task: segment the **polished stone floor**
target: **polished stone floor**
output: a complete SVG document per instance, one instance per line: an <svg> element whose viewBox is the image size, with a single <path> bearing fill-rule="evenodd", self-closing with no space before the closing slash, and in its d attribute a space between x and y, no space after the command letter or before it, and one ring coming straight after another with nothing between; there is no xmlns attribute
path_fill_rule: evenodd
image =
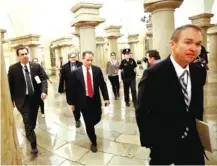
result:
<svg viewBox="0 0 217 166"><path fill-rule="evenodd" d="M39 113L36 130L35 129L37 135L39 150L39 154L37 157L30 155L30 146L25 138L22 118L16 109L14 112L17 128L18 140L24 163L28 165L58 165L62 166L75 165L148 165L149 155L150 151L148 149L140 147L140 145L135 117L135 111L133 107L125 107L123 96L123 89L121 85L121 96L119 100L115 100L111 97L111 104L110 108L103 108L103 114L101 122L96 127L96 131L98 138L98 153L93 153L89 150L90 146L90 143L85 133L83 118L82 121L82 125L79 129L75 128L75 123L73 115L65 100L65 95L61 95L57 93L58 81L57 77L51 77L53 84L49 84L49 93L48 98L45 102L45 111L46 117L42 119L40 111ZM208 122L213 124L213 133L215 138L215 142L217 145L217 80L216 82L207 84L205 88L205 118ZM217 164L217 146L213 154L208 153L210 160L205 162L208 164ZM109 95L112 97L112 93L110 83L108 82Z"/></svg>

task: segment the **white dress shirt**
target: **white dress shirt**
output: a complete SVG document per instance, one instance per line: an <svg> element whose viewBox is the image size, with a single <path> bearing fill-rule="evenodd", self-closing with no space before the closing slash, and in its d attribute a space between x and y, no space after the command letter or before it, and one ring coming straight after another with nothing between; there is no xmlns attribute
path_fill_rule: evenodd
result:
<svg viewBox="0 0 217 166"><path fill-rule="evenodd" d="M24 77L26 84L26 95L30 94L28 92L28 88L26 80L26 74L27 74L25 70L25 64L23 64L21 63L22 68L24 76ZM28 62L26 65L29 72L31 82L33 90L34 92L34 89L31 76L30 64Z"/></svg>
<svg viewBox="0 0 217 166"><path fill-rule="evenodd" d="M86 68L83 64L82 66L83 73L84 77L85 87L86 92L86 96L88 96L88 92L87 81L87 66ZM93 82L93 78L92 67L89 67L89 71L91 76L91 80L93 91L94 93L94 87L93 84L94 86Z"/></svg>
<svg viewBox="0 0 217 166"><path fill-rule="evenodd" d="M186 73L185 75L184 80L186 83L188 79L187 89L189 102L188 101L188 105L190 105L191 97L191 80L190 76L189 65L186 66L186 68L182 68L175 60L171 54L170 58L173 65L175 69L178 79L179 79L181 75L182 75L185 70L189 71L188 72L188 76Z"/></svg>

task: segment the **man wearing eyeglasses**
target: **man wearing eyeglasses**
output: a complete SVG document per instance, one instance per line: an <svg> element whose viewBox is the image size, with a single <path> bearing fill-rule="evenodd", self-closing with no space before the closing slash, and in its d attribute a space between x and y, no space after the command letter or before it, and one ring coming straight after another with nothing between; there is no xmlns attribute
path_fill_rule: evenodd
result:
<svg viewBox="0 0 217 166"><path fill-rule="evenodd" d="M10 66L8 73L8 77L11 96L12 101L13 105L15 105L22 116L25 128L26 136L28 140L31 144L32 151L30 152L36 156L38 153L36 135L34 131L36 125L38 110L41 99L44 100L46 99L47 89L48 88L47 79L44 69L40 65L36 63L29 62L29 56L28 58L29 50L24 46L19 46L16 51L19 60L20 61Z"/></svg>
<svg viewBox="0 0 217 166"><path fill-rule="evenodd" d="M60 71L60 79L58 91L60 93L64 93L65 90L66 94L67 103L69 103L69 96L70 94L69 89L71 85L71 83L70 82L74 80L71 80L71 73L76 69L82 65L82 63L77 60L76 57L77 55L73 52L69 54L69 59L68 63L64 64L62 67ZM74 112L73 110L73 112L76 123L76 127L79 128L81 124L80 119L80 108L76 107Z"/></svg>

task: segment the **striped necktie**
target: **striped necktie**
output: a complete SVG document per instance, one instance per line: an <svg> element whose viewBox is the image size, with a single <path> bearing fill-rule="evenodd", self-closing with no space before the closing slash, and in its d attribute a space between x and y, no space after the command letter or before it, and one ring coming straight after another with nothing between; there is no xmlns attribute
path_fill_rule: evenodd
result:
<svg viewBox="0 0 217 166"><path fill-rule="evenodd" d="M189 98L187 89L189 78L189 74L187 70L185 70L181 76L179 78L181 85L182 90L184 97L184 98L186 109L188 112L189 104ZM185 75L187 77L185 81Z"/></svg>

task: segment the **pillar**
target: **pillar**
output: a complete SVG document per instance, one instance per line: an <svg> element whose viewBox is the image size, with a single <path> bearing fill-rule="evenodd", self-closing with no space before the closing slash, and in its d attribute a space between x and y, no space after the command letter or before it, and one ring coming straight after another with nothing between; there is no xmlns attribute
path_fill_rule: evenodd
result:
<svg viewBox="0 0 217 166"><path fill-rule="evenodd" d="M106 37L108 41L109 46L108 49L109 47L108 52L109 57L111 53L111 52L115 52L117 57L119 55L118 52L118 46L117 39L122 36L120 33L120 28L123 26L119 26L111 25L109 26L104 29L106 33ZM121 60L121 56L120 56L116 58L119 60Z"/></svg>
<svg viewBox="0 0 217 166"><path fill-rule="evenodd" d="M0 47L1 55L0 53L1 63L1 113L1 165L22 165L22 160L20 155L18 142L16 130L13 113L13 109L11 99L8 82L5 66L5 63L3 54L3 50L2 41L4 37L4 33L7 31L1 29L0 42Z"/></svg>
<svg viewBox="0 0 217 166"><path fill-rule="evenodd" d="M38 45L30 45L28 46L29 50L30 60L31 61L35 58L41 59L40 58L39 56L40 52L40 47L39 49Z"/></svg>
<svg viewBox="0 0 217 166"><path fill-rule="evenodd" d="M61 56L61 52L60 47L56 47L54 48L55 52L55 66L58 66L59 64L59 59Z"/></svg>
<svg viewBox="0 0 217 166"><path fill-rule="evenodd" d="M80 38L80 47L81 53L88 50L88 51L92 51L94 54L95 56L96 52L95 27L104 22L106 20L104 19L99 17L99 10L102 6L102 4L79 2L81 3L77 3L71 10L74 14L75 17L72 23L72 26L79 30Z"/></svg>
<svg viewBox="0 0 217 166"><path fill-rule="evenodd" d="M140 60L141 59L138 50L139 52L138 48L138 44L139 40L138 41L139 34L132 34L128 36L128 43L130 46L131 51L133 54L133 58L136 60Z"/></svg>
<svg viewBox="0 0 217 166"><path fill-rule="evenodd" d="M104 47L105 41L104 37L99 36L97 37L96 38L96 59L94 59L94 63L103 69L104 72L105 66L106 64L108 59L107 58L105 55Z"/></svg>
<svg viewBox="0 0 217 166"><path fill-rule="evenodd" d="M152 25L151 20L150 22L146 24L148 31L147 30L146 36L148 40L148 50L145 51L147 51L153 49L153 38Z"/></svg>
<svg viewBox="0 0 217 166"><path fill-rule="evenodd" d="M204 13L202 14L201 14L190 17L189 18L194 26L195 25L196 25L201 28L202 32L202 44L206 49L207 47L207 29L213 26L213 24L210 24L211 18L212 16L213 18L213 14L209 13Z"/></svg>
<svg viewBox="0 0 217 166"><path fill-rule="evenodd" d="M209 60L208 67L209 67L208 74L208 82L217 82L217 25L216 25L208 30L209 44L209 52L208 56Z"/></svg>
<svg viewBox="0 0 217 166"><path fill-rule="evenodd" d="M169 42L172 34L175 28L174 19L174 13L175 9L179 7L182 4L183 0L157 0L159 1L153 0L148 1L150 2L145 2L144 4L144 8L146 12L151 12L152 21L153 31L153 49L155 49L159 51L163 59L167 57L170 53Z"/></svg>

